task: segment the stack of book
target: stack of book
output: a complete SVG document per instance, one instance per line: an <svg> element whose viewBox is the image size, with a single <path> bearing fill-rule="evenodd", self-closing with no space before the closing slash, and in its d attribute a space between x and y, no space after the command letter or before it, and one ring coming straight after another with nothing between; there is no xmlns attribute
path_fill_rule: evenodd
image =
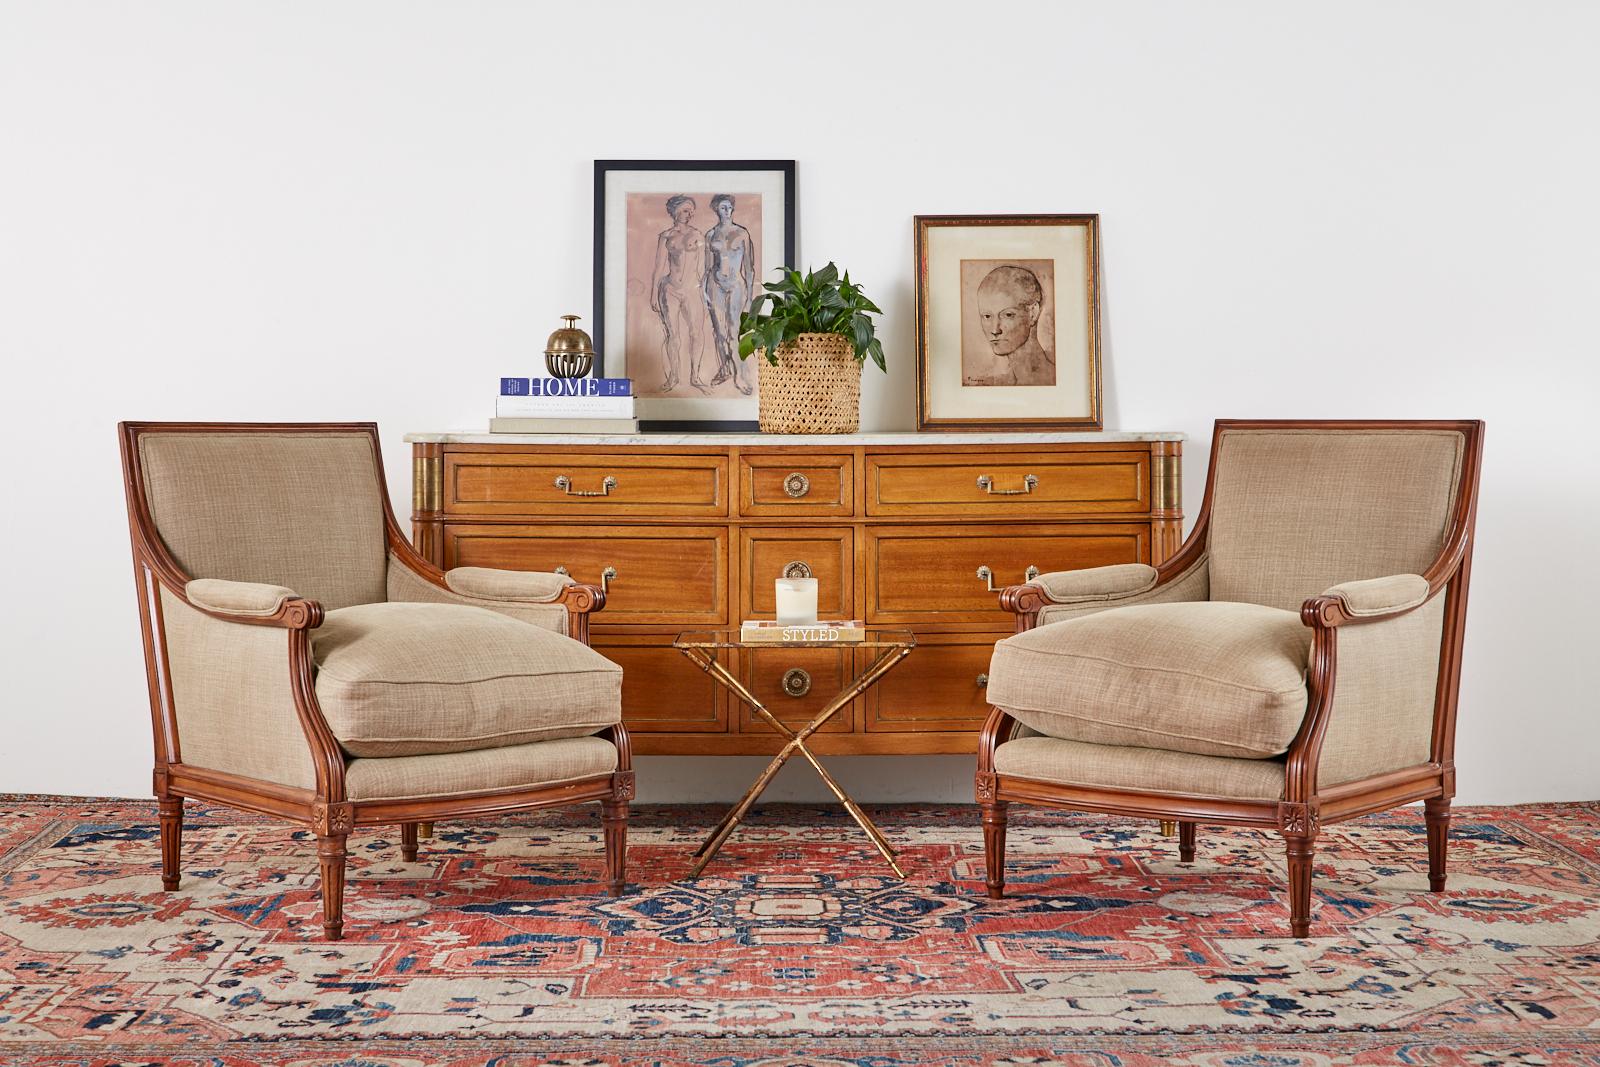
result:
<svg viewBox="0 0 1600 1067"><path fill-rule="evenodd" d="M802 624L785 623L768 620L745 620L741 626L741 640L747 643L858 643L865 640L866 629L862 620L820 620L814 623Z"/></svg>
<svg viewBox="0 0 1600 1067"><path fill-rule="evenodd" d="M498 433L577 434L629 434L638 432L630 378L604 378L502 377L490 430Z"/></svg>

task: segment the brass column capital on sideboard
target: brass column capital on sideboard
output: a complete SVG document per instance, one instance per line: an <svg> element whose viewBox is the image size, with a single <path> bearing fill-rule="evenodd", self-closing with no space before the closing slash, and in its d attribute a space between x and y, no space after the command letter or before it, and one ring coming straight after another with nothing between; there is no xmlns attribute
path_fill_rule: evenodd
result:
<svg viewBox="0 0 1600 1067"><path fill-rule="evenodd" d="M847 435L673 434L580 437L473 433L414 433L413 539L419 552L437 565L557 570L608 588L607 608L593 621L592 645L624 668L624 714L636 752L647 754L771 754L783 741L670 647L679 630L728 626L773 615L774 578L807 571L819 579L819 613L915 630L920 645L902 669L836 717L808 743L819 753L971 753L988 710L984 687L991 646L1014 628L991 589L1022 582L1029 573L1130 562L1160 563L1182 543L1181 433L872 433ZM803 724L852 673L851 649L762 650L729 667L783 720ZM798 670L817 685L785 686Z"/></svg>

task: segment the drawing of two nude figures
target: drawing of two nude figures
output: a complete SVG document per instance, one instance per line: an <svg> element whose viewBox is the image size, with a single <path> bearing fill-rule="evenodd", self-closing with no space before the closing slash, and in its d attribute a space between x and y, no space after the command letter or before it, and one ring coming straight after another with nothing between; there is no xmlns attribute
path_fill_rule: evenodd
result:
<svg viewBox="0 0 1600 1067"><path fill-rule="evenodd" d="M627 300L626 321L629 371L637 396L734 396L754 393L756 369L738 358L739 320L755 296L760 268L761 197L758 193L627 194ZM706 226L707 215L716 220Z"/></svg>

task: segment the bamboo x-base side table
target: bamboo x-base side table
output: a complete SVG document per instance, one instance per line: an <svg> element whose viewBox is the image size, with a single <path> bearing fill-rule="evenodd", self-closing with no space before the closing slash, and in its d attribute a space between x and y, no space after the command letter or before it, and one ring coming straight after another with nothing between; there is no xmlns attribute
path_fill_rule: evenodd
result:
<svg viewBox="0 0 1600 1067"><path fill-rule="evenodd" d="M869 688L912 651L917 642L912 632L897 630L870 630L861 642L789 641L745 641L738 630L726 631L693 631L679 634L673 645L734 694L770 725L788 741L734 807L724 817L695 854L696 861L689 877L696 878L716 855L782 766L797 753L805 757L849 814L863 830L898 877L906 877L888 840L848 795L807 746L805 741L851 701ZM722 651L815 648L862 649L877 654L874 661L808 723L796 731L775 716L716 656Z"/></svg>

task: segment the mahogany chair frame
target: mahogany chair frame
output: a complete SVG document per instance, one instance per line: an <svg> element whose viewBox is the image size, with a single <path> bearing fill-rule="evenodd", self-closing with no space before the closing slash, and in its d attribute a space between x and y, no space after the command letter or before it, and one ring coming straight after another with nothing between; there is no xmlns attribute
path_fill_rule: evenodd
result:
<svg viewBox="0 0 1600 1067"><path fill-rule="evenodd" d="M441 797L352 801L346 796L344 755L321 710L315 690L311 638L326 613L316 600L287 598L271 616L236 614L191 602L185 591L189 579L162 541L145 496L139 442L143 434L222 433L239 434L346 433L368 437L383 508L387 550L415 574L446 591L444 572L415 552L396 521L386 486L376 423L123 423L118 425L154 740L153 790L158 803L163 889L177 890L184 800L191 798L282 818L310 830L317 839L325 937L341 939L347 837L358 826L399 824L404 859L416 860L419 824L443 818L485 816L598 801L602 810L607 890L614 896L624 891L627 809L636 792L628 733L620 722L605 731L619 754L615 772L546 786L479 791ZM184 762L171 686L160 594L161 589L199 612L229 623L287 630L287 669L297 713L315 771L315 788L297 788ZM572 584L557 601L568 610L569 636L588 644L590 616L604 607L605 591L594 585Z"/></svg>
<svg viewBox="0 0 1600 1067"><path fill-rule="evenodd" d="M988 897L1000 899L1004 890L1004 855L1008 804L1012 802L1178 822L1180 860L1193 862L1197 822L1277 830L1287 847L1291 935L1304 938L1310 930L1311 880L1315 843L1322 826L1419 801L1424 803L1431 892L1444 891L1451 802L1455 792L1454 748L1461 662L1484 430L1482 421L1219 420L1215 424L1204 500L1195 527L1178 552L1158 567L1157 588L1179 577L1207 551L1214 483L1222 437L1229 430L1445 430L1463 433L1464 445L1459 482L1441 551L1423 574L1429 585L1428 600L1443 591L1445 603L1429 758L1425 763L1332 786L1318 784L1318 766L1333 707L1339 629L1398 617L1422 605L1377 614L1351 615L1341 598L1316 595L1303 602L1299 617L1313 631L1308 670L1308 711L1286 754L1283 799L1275 801L1069 785L996 773L994 750L1014 735L1017 720L993 706L979 739L976 798L982 812ZM1024 584L1002 590L1000 604L1015 615L1017 633L1034 628L1048 600L1040 586Z"/></svg>

